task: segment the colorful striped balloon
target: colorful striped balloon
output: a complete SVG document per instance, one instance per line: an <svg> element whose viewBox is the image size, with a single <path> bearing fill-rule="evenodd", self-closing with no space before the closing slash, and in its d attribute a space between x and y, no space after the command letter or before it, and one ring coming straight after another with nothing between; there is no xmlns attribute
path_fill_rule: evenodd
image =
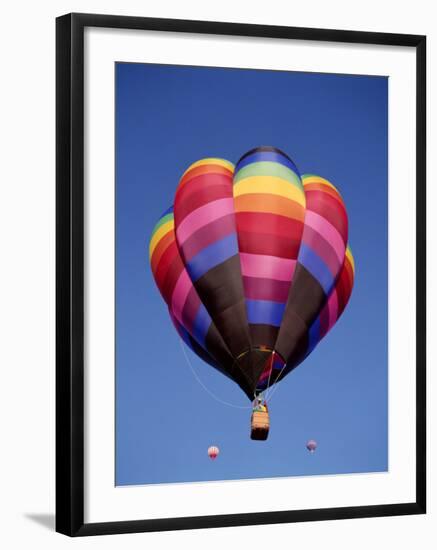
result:
<svg viewBox="0 0 437 550"><path fill-rule="evenodd" d="M170 316L175 327L182 340L198 355L205 361L238 383L245 393L251 398L253 392L240 370L236 368L235 362L213 322L208 312L202 303L183 263L179 252L175 237L173 208L170 208L162 214L153 230L149 246L149 256L152 272L156 283L161 294L168 306Z"/></svg>
<svg viewBox="0 0 437 550"><path fill-rule="evenodd" d="M223 159L207 158L194 163L184 172L176 190L174 206L163 214L154 229L150 244L150 261L156 283L169 308L171 318L181 338L204 360L237 382L249 398L278 381L305 359L333 326L345 309L352 291L354 276L354 262L348 243L348 217L342 198L334 186L326 179L313 175L301 175L293 161L284 152L272 147L258 147L243 155L235 166Z"/></svg>

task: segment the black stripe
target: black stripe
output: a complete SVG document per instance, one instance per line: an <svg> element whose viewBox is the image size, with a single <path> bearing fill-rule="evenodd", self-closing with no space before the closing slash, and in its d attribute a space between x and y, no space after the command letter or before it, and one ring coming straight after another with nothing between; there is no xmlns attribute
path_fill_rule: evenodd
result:
<svg viewBox="0 0 437 550"><path fill-rule="evenodd" d="M323 289L320 284L302 265L298 263L296 268L275 347L275 348L292 368L305 352L308 345L308 331L314 321L325 303L326 297Z"/></svg>
<svg viewBox="0 0 437 550"><path fill-rule="evenodd" d="M249 324L249 329L253 348L254 347L259 347L264 346L270 349L274 349L278 334L279 328L274 326L265 324Z"/></svg>
<svg viewBox="0 0 437 550"><path fill-rule="evenodd" d="M214 322L220 334L234 358L238 356L246 350L251 348L251 344L248 326L239 256L235 255L207 272L195 282L195 287L203 304Z"/></svg>

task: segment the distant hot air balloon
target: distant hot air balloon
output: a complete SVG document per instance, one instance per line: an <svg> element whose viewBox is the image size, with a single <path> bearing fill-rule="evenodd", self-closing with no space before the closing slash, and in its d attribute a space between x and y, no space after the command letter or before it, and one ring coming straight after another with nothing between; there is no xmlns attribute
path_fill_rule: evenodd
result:
<svg viewBox="0 0 437 550"><path fill-rule="evenodd" d="M219 454L219 448L215 446L210 446L208 449L208 455L211 460L215 460Z"/></svg>
<svg viewBox="0 0 437 550"><path fill-rule="evenodd" d="M307 441L306 446L306 447L310 453L314 453L317 447L317 443L315 440L311 439Z"/></svg>
<svg viewBox="0 0 437 550"><path fill-rule="evenodd" d="M154 228L150 243L150 262L155 281L168 307L171 319L183 341L204 361L237 383L250 400L278 382L305 359L336 322L346 307L352 291L354 276L354 262L348 243L348 219L344 203L338 191L328 180L315 175L301 175L293 161L284 152L272 147L258 147L243 155L235 166L223 159L207 158L194 163L184 172L177 187L173 206L164 213Z"/></svg>

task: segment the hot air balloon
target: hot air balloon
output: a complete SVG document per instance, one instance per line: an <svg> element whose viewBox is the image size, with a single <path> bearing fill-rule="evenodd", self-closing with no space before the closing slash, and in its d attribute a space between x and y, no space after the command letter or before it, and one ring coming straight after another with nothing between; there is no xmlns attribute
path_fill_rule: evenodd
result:
<svg viewBox="0 0 437 550"><path fill-rule="evenodd" d="M208 449L208 455L211 460L215 460L219 454L219 448L215 446L210 446Z"/></svg>
<svg viewBox="0 0 437 550"><path fill-rule="evenodd" d="M279 149L264 146L253 149L242 156L235 166L225 159L205 158L194 163L183 173L175 192L174 205L161 216L152 233L149 249L151 267L155 281L168 307L171 320L183 341L205 362L235 382L250 400L266 396L269 390L304 360L338 320L350 298L354 277L354 261L348 243L348 217L342 198L332 183L317 175L301 174L292 160ZM252 427L252 439L267 439L269 422L261 429Z"/></svg>
<svg viewBox="0 0 437 550"><path fill-rule="evenodd" d="M307 441L306 446L307 450L312 454L314 453L317 447L317 443L315 440L311 439Z"/></svg>

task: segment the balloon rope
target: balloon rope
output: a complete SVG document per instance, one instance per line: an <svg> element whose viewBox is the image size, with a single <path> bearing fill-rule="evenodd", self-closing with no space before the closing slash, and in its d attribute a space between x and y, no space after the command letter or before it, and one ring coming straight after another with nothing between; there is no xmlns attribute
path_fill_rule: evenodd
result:
<svg viewBox="0 0 437 550"><path fill-rule="evenodd" d="M284 365L276 378L274 385L269 388L270 392L267 397L267 394L266 396L266 400L268 399L270 403L270 401L276 391L277 391L278 387L278 381L283 372L286 367L287 364L285 362Z"/></svg>
<svg viewBox="0 0 437 550"><path fill-rule="evenodd" d="M195 378L202 388L214 399L220 403L234 408L243 409L251 409L253 406L246 406L236 405L223 400L210 391L200 379L195 370L186 352L184 344L181 339L179 340L184 356Z"/></svg>

